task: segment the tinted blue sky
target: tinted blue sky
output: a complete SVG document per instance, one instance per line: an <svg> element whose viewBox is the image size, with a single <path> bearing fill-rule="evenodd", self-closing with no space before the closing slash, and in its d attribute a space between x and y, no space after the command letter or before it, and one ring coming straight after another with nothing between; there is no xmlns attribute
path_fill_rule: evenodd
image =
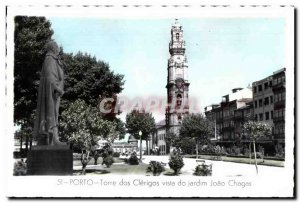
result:
<svg viewBox="0 0 300 203"><path fill-rule="evenodd" d="M284 67L285 56L284 49L285 44L284 39L285 24L284 19L274 18L207 18L190 19L178 19L183 28L186 45L186 54L189 65L190 97L197 98L199 108L203 111L204 107L212 103L219 103L222 96L228 94L234 87L246 87L254 81L259 80L270 75L274 71ZM63 47L65 52L86 52L108 63L114 72L124 74L126 81L122 95L129 98L140 97L148 97L152 95L166 97L167 63L169 56L168 46L170 39L170 31L175 19L142 19L138 20L126 19L117 20L113 19L81 18L50 18L54 32L53 38ZM163 111L160 115L157 111L154 115L157 121L165 117ZM120 117L125 118L126 111Z"/></svg>

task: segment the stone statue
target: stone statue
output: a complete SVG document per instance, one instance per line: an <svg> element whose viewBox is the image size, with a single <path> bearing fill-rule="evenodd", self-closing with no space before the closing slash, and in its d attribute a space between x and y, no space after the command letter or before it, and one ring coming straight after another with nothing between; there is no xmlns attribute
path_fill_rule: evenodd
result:
<svg viewBox="0 0 300 203"><path fill-rule="evenodd" d="M37 139L37 145L64 145L66 144L59 141L58 130L58 118L60 102L61 97L65 91L63 91L64 85L64 73L62 67L62 62L59 56L60 49L55 41L51 41L46 44L46 56L42 67L38 92L37 108L36 113L36 119L34 125L34 135Z"/></svg>

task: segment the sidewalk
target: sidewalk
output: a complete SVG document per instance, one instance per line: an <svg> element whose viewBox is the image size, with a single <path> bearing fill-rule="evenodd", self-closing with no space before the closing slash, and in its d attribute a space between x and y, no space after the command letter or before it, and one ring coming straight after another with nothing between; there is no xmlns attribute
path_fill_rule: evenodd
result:
<svg viewBox="0 0 300 203"><path fill-rule="evenodd" d="M144 155L142 158L142 162L138 165L129 165L123 162L114 163L110 168L108 168L100 163L96 165L89 164L85 169L96 170L100 172L97 174L105 175L100 173L102 171L107 175L138 175L147 176L146 172L148 165L151 161L156 161L165 163L166 174L172 172L168 164L169 160L169 156L150 156ZM256 171L255 165L246 164L240 163L227 162L219 161L205 160L205 163L212 163L212 177L250 177L257 176ZM266 166L258 165L258 176L276 177L281 174L285 173L285 167L280 167ZM190 158L183 158L184 166L181 170L180 176L193 176L194 171L197 164L196 159ZM77 165L72 168L77 171L81 171L82 167L81 165Z"/></svg>
<svg viewBox="0 0 300 203"><path fill-rule="evenodd" d="M246 164L240 163L227 162L219 161L205 160L206 163L211 163L213 164L212 168L213 168L212 176L217 177L236 177L241 176L246 177L257 176L256 172L255 165ZM284 167L280 167L266 166L259 165L258 168L259 176L266 176L275 177L283 173L284 171ZM192 175L194 172L195 168L197 165L196 159L190 158L183 158L184 163L184 167L181 170L182 174L180 175ZM144 156L143 164L144 163L148 164L151 161L160 161L166 163L166 169L170 169L171 170L168 165L169 160L169 156Z"/></svg>

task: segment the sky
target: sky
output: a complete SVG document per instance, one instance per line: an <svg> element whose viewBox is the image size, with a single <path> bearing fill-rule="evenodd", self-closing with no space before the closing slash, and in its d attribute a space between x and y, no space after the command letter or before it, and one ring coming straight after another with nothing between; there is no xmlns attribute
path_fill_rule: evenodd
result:
<svg viewBox="0 0 300 203"><path fill-rule="evenodd" d="M222 96L230 93L233 88L240 87L245 88L253 82L264 78L270 75L275 71L284 67L285 55L285 20L280 18L186 18L178 19L183 28L183 36L186 43L186 55L188 62L188 72L190 85L189 97L197 100L196 107L203 112L205 107L213 103L219 103ZM168 47L171 37L171 27L176 19L116 19L51 17L50 20L54 34L53 39L64 48L64 52L75 53L79 51L88 53L100 60L107 62L115 73L124 74L125 83L123 92L119 96L124 97L133 102L137 97L145 100L152 96L166 99L167 91L165 87L167 82L167 63L170 56ZM153 115L157 122L164 119L164 111L154 111ZM119 117L124 121L127 112L125 110Z"/></svg>

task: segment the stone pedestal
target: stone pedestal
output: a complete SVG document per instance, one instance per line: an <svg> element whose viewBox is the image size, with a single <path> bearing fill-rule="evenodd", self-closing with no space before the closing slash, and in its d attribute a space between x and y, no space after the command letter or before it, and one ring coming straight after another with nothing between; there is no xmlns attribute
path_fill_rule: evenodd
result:
<svg viewBox="0 0 300 203"><path fill-rule="evenodd" d="M31 148L33 149L28 152L27 161L27 175L72 175L73 171L73 154L72 150L69 149L69 146L52 146L46 145L48 146L34 146Z"/></svg>

